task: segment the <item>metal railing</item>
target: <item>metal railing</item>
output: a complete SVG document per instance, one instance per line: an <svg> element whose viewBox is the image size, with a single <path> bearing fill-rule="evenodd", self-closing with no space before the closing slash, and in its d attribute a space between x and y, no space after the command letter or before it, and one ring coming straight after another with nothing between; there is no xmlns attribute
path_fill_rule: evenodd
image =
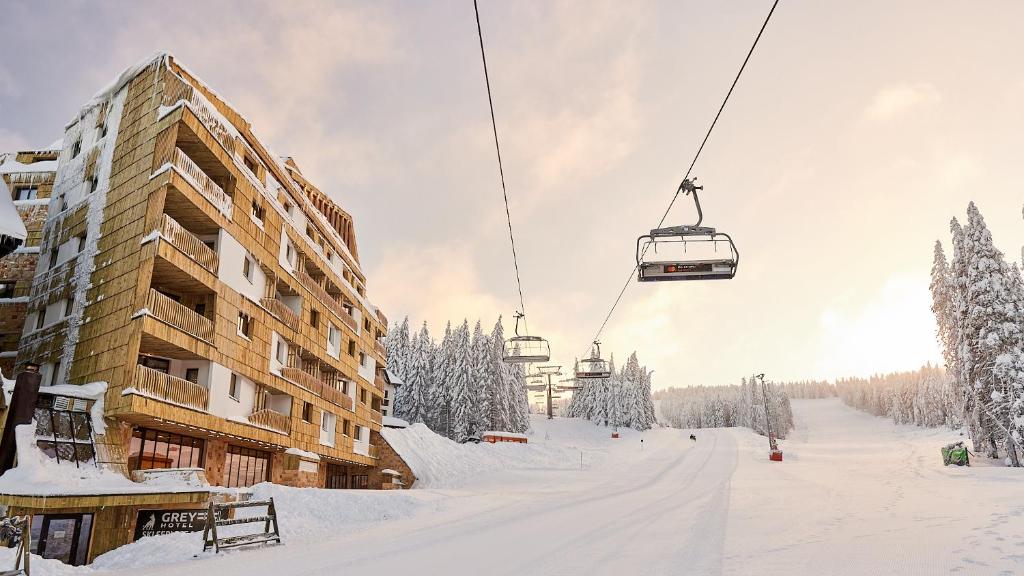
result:
<svg viewBox="0 0 1024 576"><path fill-rule="evenodd" d="M184 228L176 221L168 215L164 213L161 231L161 237L198 264L216 275L219 265L219 258L218 254L192 233Z"/></svg>
<svg viewBox="0 0 1024 576"><path fill-rule="evenodd" d="M197 410L204 411L208 410L209 396L209 391L204 387L196 383L149 368L140 364L136 369L136 381L134 387L145 395Z"/></svg>
<svg viewBox="0 0 1024 576"><path fill-rule="evenodd" d="M150 314L163 322L209 343L214 343L214 326L213 321L199 314L193 310L160 293L156 289L151 289L147 301L147 308Z"/></svg>

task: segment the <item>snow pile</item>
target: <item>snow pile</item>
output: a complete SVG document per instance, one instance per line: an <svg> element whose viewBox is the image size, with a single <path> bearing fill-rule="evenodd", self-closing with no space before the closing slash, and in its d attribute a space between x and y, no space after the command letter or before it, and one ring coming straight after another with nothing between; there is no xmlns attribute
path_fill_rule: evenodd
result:
<svg viewBox="0 0 1024 576"><path fill-rule="evenodd" d="M581 452L587 452L586 462L591 463L605 453L610 441L611 429L576 419L547 420L541 417L534 417L532 421L533 433L526 444L506 442L472 444L460 444L435 433L423 424L414 424L405 429L385 428L380 433L392 448L403 458L417 477L415 488L449 488L463 486L485 474L504 471L534 469L562 470L579 469ZM623 438L638 435L634 430L622 430Z"/></svg>
<svg viewBox="0 0 1024 576"><path fill-rule="evenodd" d="M17 466L0 476L0 493L18 495L48 495L131 493L153 493L155 488L135 483L116 472L89 464L77 467L69 463L59 463L42 452L36 445L35 424L29 424L16 427L16 438L18 453ZM162 486L160 491L172 491L176 487ZM181 487L183 491L191 491L195 488Z"/></svg>
<svg viewBox="0 0 1024 576"><path fill-rule="evenodd" d="M309 488L296 488L264 483L252 487L252 498L258 500L274 498L283 543L289 544L314 543L330 536L368 528L383 522L410 517L427 507L427 512L440 510L438 506L432 506L433 498L419 493L366 490L332 490ZM194 557L209 558L214 556L213 551L202 555L202 532L170 534L148 537L99 556L91 567L100 570L127 569L137 570L144 567L171 563L192 561ZM217 529L222 534L243 534L262 529L262 523ZM238 510L239 515L263 515L266 511L261 506ZM228 554L246 554L245 548L222 552L221 556Z"/></svg>
<svg viewBox="0 0 1024 576"><path fill-rule="evenodd" d="M408 422L402 419L391 416L383 416L382 420L382 424L384 427L401 428L406 428L410 425Z"/></svg>

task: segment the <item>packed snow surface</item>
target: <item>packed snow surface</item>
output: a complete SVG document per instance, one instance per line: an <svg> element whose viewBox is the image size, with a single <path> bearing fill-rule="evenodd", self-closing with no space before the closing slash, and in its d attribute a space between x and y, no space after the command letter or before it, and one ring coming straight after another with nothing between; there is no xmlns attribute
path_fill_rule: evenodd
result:
<svg viewBox="0 0 1024 576"><path fill-rule="evenodd" d="M745 429L623 431L621 439L610 439L610 430L587 422L533 418L529 444L456 445L413 426L397 443L428 451L423 461L438 459L455 471L409 462L425 480L424 488L402 491L337 491L258 485L253 490L256 498L275 497L285 545L202 555L199 533L151 537L101 556L92 568L75 568L33 559L33 574L121 574L246 576L296 574L406 573L432 575L693 575L1014 574L1024 572L1024 508L1021 471L981 463L971 468L943 468L938 447L958 438L955 432L898 426L830 400L792 401L798 429L782 444L785 462L768 462L766 440ZM0 550L0 562L10 558L8 550Z"/></svg>

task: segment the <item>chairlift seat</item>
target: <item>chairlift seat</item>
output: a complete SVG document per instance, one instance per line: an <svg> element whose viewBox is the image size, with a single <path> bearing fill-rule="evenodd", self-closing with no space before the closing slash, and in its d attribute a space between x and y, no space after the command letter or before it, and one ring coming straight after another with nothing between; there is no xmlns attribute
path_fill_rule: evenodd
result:
<svg viewBox="0 0 1024 576"><path fill-rule="evenodd" d="M719 259L688 260L643 262L638 269L638 282L685 280L701 280L730 279L735 276L737 261L731 258Z"/></svg>
<svg viewBox="0 0 1024 576"><path fill-rule="evenodd" d="M548 342L544 339L538 336L514 336L506 341L503 360L508 363L522 363L545 362L549 361L550 357L550 348Z"/></svg>

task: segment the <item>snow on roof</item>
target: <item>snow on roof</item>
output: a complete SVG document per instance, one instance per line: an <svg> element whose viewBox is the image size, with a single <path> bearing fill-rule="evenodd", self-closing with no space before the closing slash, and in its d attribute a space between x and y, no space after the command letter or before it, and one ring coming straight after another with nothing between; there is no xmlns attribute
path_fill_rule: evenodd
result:
<svg viewBox="0 0 1024 576"><path fill-rule="evenodd" d="M399 428L407 428L410 424L406 421L395 417L389 416L383 416L382 420L382 424L384 427Z"/></svg>
<svg viewBox="0 0 1024 576"><path fill-rule="evenodd" d="M292 447L285 450L285 454L293 455L305 459L315 461L320 461L320 457L317 453L310 452L297 448Z"/></svg>
<svg viewBox="0 0 1024 576"><path fill-rule="evenodd" d="M19 240L24 240L27 236L27 231L21 218L13 202L12 197L5 183L0 178L0 235L5 236L12 237Z"/></svg>
<svg viewBox="0 0 1024 576"><path fill-rule="evenodd" d="M205 491L186 484L162 483L158 486L137 483L112 470L89 464L77 467L68 463L61 464L43 453L36 445L34 424L16 426L17 466L0 476L0 494L34 496L89 495L156 493Z"/></svg>
<svg viewBox="0 0 1024 576"><path fill-rule="evenodd" d="M88 111L108 100L125 86L144 69L156 62L164 60L171 56L170 52L163 50L159 50L152 53L135 64L125 69L107 85L96 93L80 110L78 116L68 123L68 127L83 118Z"/></svg>
<svg viewBox="0 0 1024 576"><path fill-rule="evenodd" d="M528 437L526 434L510 432L500 431L486 431L482 432L481 436L496 436L509 438L528 439Z"/></svg>
<svg viewBox="0 0 1024 576"><path fill-rule="evenodd" d="M383 469L381 472L386 475L395 476L400 476L403 475L399 472L392 469Z"/></svg>
<svg viewBox="0 0 1024 576"><path fill-rule="evenodd" d="M386 369L387 377L390 384L394 386L401 386L402 384L401 380L395 376L395 375L390 369Z"/></svg>

